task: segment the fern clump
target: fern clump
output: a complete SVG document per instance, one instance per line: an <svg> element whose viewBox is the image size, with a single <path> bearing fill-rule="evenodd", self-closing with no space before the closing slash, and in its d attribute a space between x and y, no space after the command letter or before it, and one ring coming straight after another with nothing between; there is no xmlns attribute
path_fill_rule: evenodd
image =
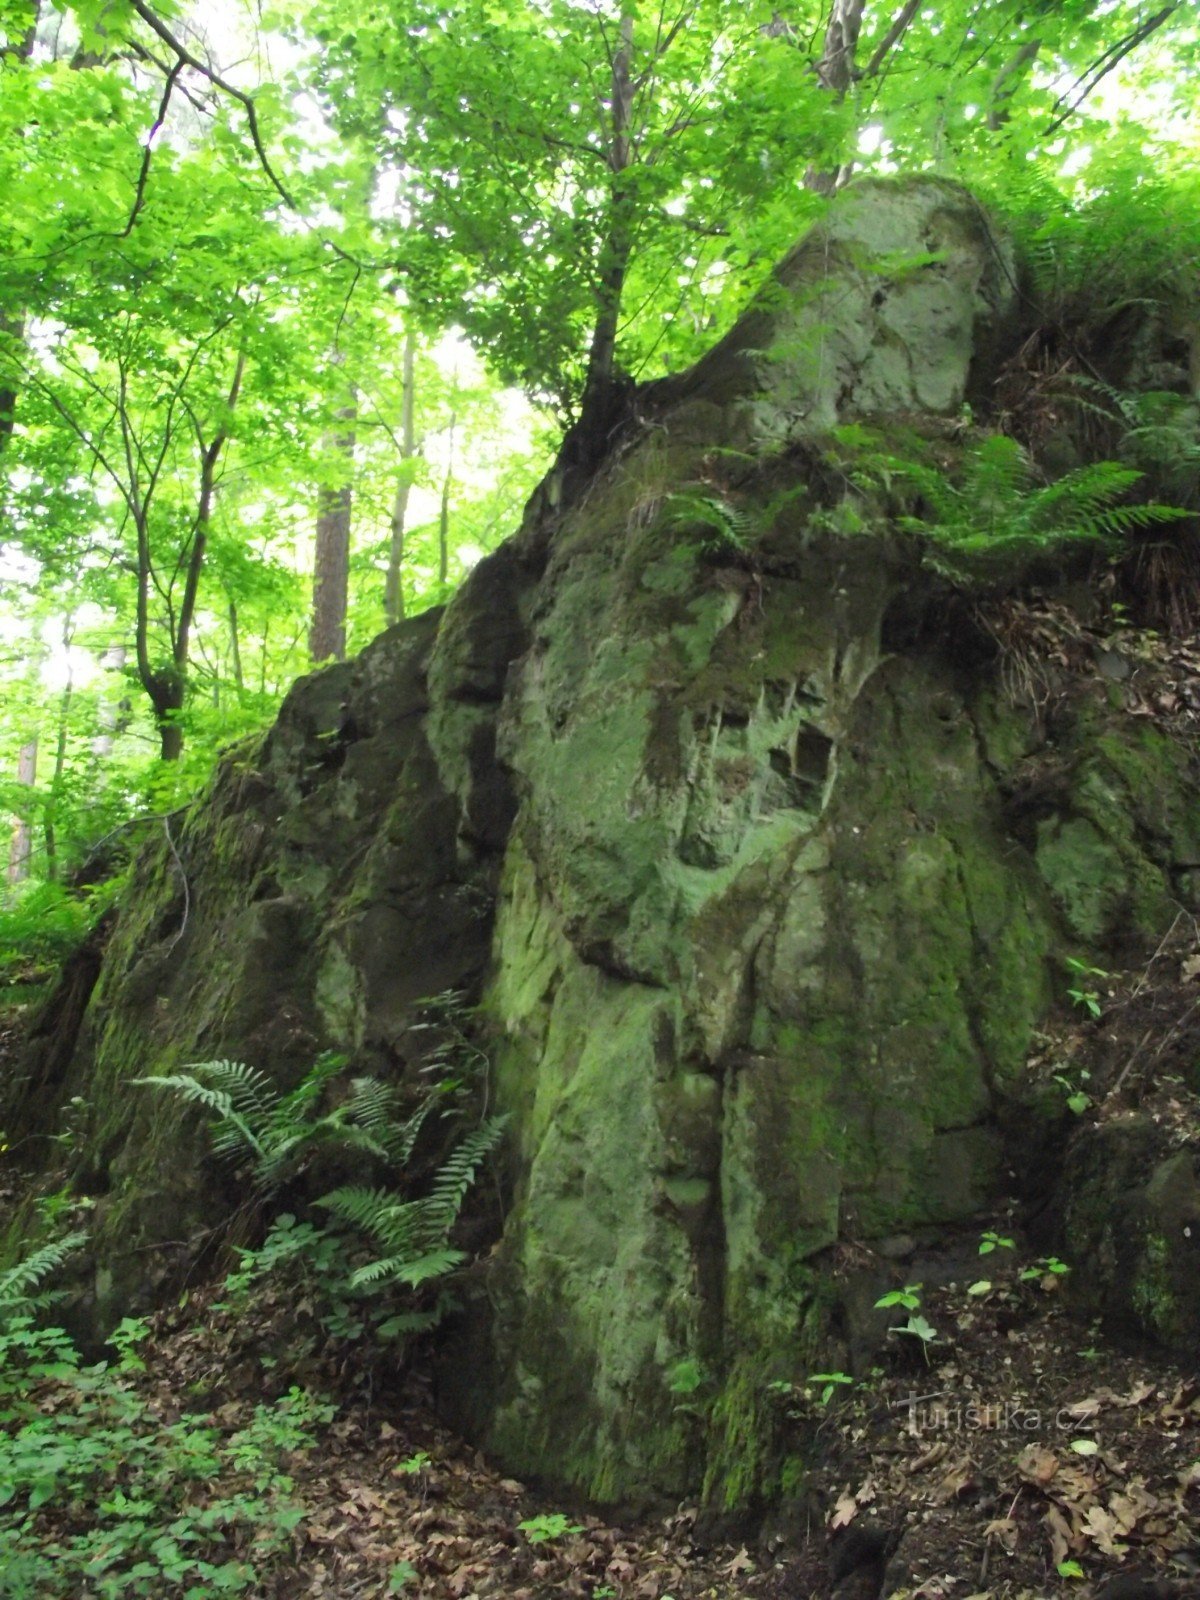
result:
<svg viewBox="0 0 1200 1600"><path fill-rule="evenodd" d="M178 1074L141 1078L134 1082L175 1091L186 1102L203 1108L212 1117L211 1140L214 1155L233 1164L248 1162L255 1188L264 1200L297 1174L316 1150L334 1146L345 1152L357 1151L384 1161L403 1160L405 1126L396 1119L396 1091L372 1078L355 1078L345 1102L322 1114L320 1106L328 1085L345 1071L346 1057L328 1052L320 1057L295 1089L282 1094L265 1072L244 1063L222 1060L193 1064Z"/></svg>
<svg viewBox="0 0 1200 1600"><path fill-rule="evenodd" d="M0 1273L0 1327L17 1317L25 1318L47 1308L59 1298L58 1293L41 1287L86 1241L86 1233L76 1231L36 1248L13 1266Z"/></svg>
<svg viewBox="0 0 1200 1600"><path fill-rule="evenodd" d="M1117 461L1104 460L1069 471L1051 483L1038 483L1029 455L1014 438L996 432L968 451L954 477L925 459L902 458L870 447L859 455L852 478L857 486L915 491L916 503L895 516L895 526L922 539L926 563L958 580L984 576L1004 563L1057 553L1074 544L1106 544L1146 528L1190 516L1184 508L1126 498L1143 477L1142 471ZM854 443L862 445L861 429Z"/></svg>
<svg viewBox="0 0 1200 1600"><path fill-rule="evenodd" d="M279 1273L303 1280L321 1302L324 1331L342 1339L369 1332L387 1338L419 1332L436 1324L448 1304L444 1281L467 1257L451 1239L464 1203L482 1165L500 1141L506 1119L481 1115L454 1143L453 1124L462 1124L473 1097L470 1090L485 1074L487 1058L468 1042L458 1006L434 1005L435 1038L426 1063L426 1081L414 1100L373 1076L350 1077L340 1095L335 1091L345 1074L346 1058L324 1054L294 1089L282 1094L265 1072L244 1063L218 1060L190 1065L181 1072L137 1080L171 1092L208 1114L213 1153L248 1170L257 1200L266 1204L302 1175L318 1151L368 1158L380 1180L373 1185L346 1184L312 1202L332 1218L325 1226L284 1211L274 1219L260 1248L240 1251L240 1268L226 1282L235 1299L262 1277ZM431 1175L413 1172L418 1144L428 1129L431 1143L451 1146ZM434 1138L433 1123L450 1123Z"/></svg>

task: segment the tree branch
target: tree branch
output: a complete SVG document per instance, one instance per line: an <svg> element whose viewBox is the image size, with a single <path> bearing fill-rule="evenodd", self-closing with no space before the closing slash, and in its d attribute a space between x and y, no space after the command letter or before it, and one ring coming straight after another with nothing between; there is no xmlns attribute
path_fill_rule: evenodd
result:
<svg viewBox="0 0 1200 1600"><path fill-rule="evenodd" d="M872 54L862 75L863 79L870 79L878 73L887 57L898 43L922 5L922 0L908 0Z"/></svg>
<svg viewBox="0 0 1200 1600"><path fill-rule="evenodd" d="M124 229L115 237L126 238L132 232L144 202L146 188L153 152L153 142L156 135L163 127L174 89L185 64L182 59L177 59L167 74L163 93L156 118L148 133L135 189L134 203Z"/></svg>
<svg viewBox="0 0 1200 1600"><path fill-rule="evenodd" d="M173 53L180 63L190 67L241 105L246 114L250 136L262 170L289 209L299 211L298 205L275 171L265 150L253 98L238 88L202 61L187 48L143 0L130 0L132 9Z"/></svg>
<svg viewBox="0 0 1200 1600"><path fill-rule="evenodd" d="M1162 26L1179 8L1180 0L1173 0L1111 47L1096 62L1077 78L1070 88L1056 101L1054 109L1065 105L1065 109L1051 121L1043 133L1044 139L1050 137L1074 114L1102 80L1118 66L1121 61ZM1081 92L1072 101L1071 96L1082 85Z"/></svg>

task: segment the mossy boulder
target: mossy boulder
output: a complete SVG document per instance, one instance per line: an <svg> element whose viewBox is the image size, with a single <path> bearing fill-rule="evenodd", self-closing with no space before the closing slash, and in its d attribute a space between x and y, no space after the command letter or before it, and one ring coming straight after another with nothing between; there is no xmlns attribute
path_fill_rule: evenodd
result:
<svg viewBox="0 0 1200 1600"><path fill-rule="evenodd" d="M848 486L827 446L835 424L915 425L952 439L965 401L984 404L1019 317L1009 250L974 198L949 183L925 179L853 186L781 269L745 320L690 373L647 390L588 483L548 482L515 538L479 566L448 608L385 634L360 658L298 684L267 740L228 758L206 800L143 851L74 1051L52 1083L31 1078L23 1097L83 1095L94 1118L77 1178L99 1198L93 1314L103 1323L154 1291L213 1199L195 1126L129 1080L214 1055L248 1059L288 1082L327 1044L380 1071L403 1072L420 1054L411 1029L421 998L454 987L478 996L489 1039L491 1103L511 1114L508 1222L443 1346L441 1389L448 1409L511 1469L610 1500L704 1488L713 1505L734 1507L799 1490L803 1460L780 1434L772 1387L866 1359L862 1331L897 1234L927 1242L983 1213L1005 1180L1005 1139L1032 1031L1054 1000L1066 953L1093 957L1161 931L1200 828L1191 758L1094 697L1065 702L1051 734L1037 708L1006 695L1001 667L966 604L889 530L887 499Z"/></svg>

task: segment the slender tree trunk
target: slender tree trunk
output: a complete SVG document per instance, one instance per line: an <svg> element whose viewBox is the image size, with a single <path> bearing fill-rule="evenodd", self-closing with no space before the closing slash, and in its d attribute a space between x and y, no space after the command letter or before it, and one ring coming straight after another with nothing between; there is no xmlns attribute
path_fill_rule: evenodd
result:
<svg viewBox="0 0 1200 1600"><path fill-rule="evenodd" d="M57 808L65 770L68 736L68 724L73 691L73 677L68 662L68 674L60 702L54 761L43 824L46 858L46 878L53 883L58 880L57 829ZM69 634L64 629L64 643L70 644Z"/></svg>
<svg viewBox="0 0 1200 1600"><path fill-rule="evenodd" d="M826 32L822 56L816 67L818 81L839 103L843 100L854 82L856 50L861 29L865 0L833 0ZM805 186L816 193L832 195L848 176L852 163L845 163L829 169L810 168L805 177Z"/></svg>
<svg viewBox="0 0 1200 1600"><path fill-rule="evenodd" d="M16 821L11 839L8 872L8 882L12 887L28 878L30 860L32 852L32 820L27 816ZM32 789L36 781L36 773L38 749L38 735L34 733L20 746L17 765L17 783Z"/></svg>
<svg viewBox="0 0 1200 1600"><path fill-rule="evenodd" d="M154 572L148 518L148 498L140 491L136 472L131 463L129 505L136 529L138 578L135 649L139 679L151 702L160 739L160 759L175 761L182 752L184 735L180 717L186 701L190 642L216 495L218 466L229 437L229 420L237 406L247 358L243 339L225 402L226 420L206 445L196 425L201 467L196 509L189 543L184 546L186 557L183 592L177 615L171 614L171 657L165 666L155 666L150 655L149 594ZM127 436L131 435L122 386L122 424Z"/></svg>
<svg viewBox="0 0 1200 1600"><path fill-rule="evenodd" d="M356 440L357 401L352 397L334 413L341 426L323 439L321 447L327 466L333 464L339 483L319 488L318 500L312 610L309 643L310 659L316 664L329 659L341 660L345 657L349 572L349 560L353 497L353 465ZM335 353L333 365L340 368L345 358Z"/></svg>
<svg viewBox="0 0 1200 1600"><path fill-rule="evenodd" d="M1028 73L1041 48L1041 41L1033 38L1020 47L1001 69L993 82L987 124L990 131L999 131L1010 118L1010 102L1020 83Z"/></svg>
<svg viewBox="0 0 1200 1600"><path fill-rule="evenodd" d="M4 453L13 432L17 400L17 390L14 383L5 378L0 378L0 457ZM5 344L23 346L25 335L25 316L20 313L7 312L0 315L0 362L2 364ZM33 52L40 13L40 0L33 7L30 26L15 47L3 53L19 63L28 62ZM18 131L18 137L23 136L24 129Z"/></svg>
<svg viewBox="0 0 1200 1600"><path fill-rule="evenodd" d="M110 698L107 694L99 703L97 718L97 730L92 742L92 755L103 761L111 757L122 711L121 696ZM101 658L100 667L106 673L123 673L126 662L127 648L124 644L108 646Z"/></svg>
<svg viewBox="0 0 1200 1600"><path fill-rule="evenodd" d="M416 337L413 327L406 329L402 369L401 434L401 457L391 515L389 557L385 586L385 616L389 625L399 622L405 614L402 572L405 549L407 511L417 454L415 430L415 367Z"/></svg>
<svg viewBox="0 0 1200 1600"><path fill-rule="evenodd" d="M625 284L634 243L634 199L629 176L634 154L631 133L633 101L633 11L624 11L620 17L617 49L613 54L611 85L611 135L607 159L610 171L607 232L601 246L598 268L596 302L597 313L589 353L579 425L594 453L602 452L612 422L613 400L616 378L616 348Z"/></svg>
<svg viewBox="0 0 1200 1600"><path fill-rule="evenodd" d="M438 578L440 590L444 596L448 583L449 553L449 524L450 502L453 479L453 461L454 441L457 417L453 410L450 416L446 471L442 486L439 514L439 536L438 549L439 559Z"/></svg>
<svg viewBox="0 0 1200 1600"><path fill-rule="evenodd" d="M228 606L228 613L231 659L231 664L235 686L240 694L244 689L244 675L240 649L239 624L236 602L230 599Z"/></svg>

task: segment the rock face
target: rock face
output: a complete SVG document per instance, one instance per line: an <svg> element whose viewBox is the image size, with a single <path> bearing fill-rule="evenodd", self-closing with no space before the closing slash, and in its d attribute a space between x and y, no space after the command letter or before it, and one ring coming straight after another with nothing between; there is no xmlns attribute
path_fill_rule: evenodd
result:
<svg viewBox="0 0 1200 1600"><path fill-rule="evenodd" d="M949 184L924 180L854 186L783 266L749 315L693 372L655 387L588 484L548 484L516 537L478 567L451 605L382 636L359 659L298 684L267 740L226 760L209 800L144 850L73 1054L27 1085L27 1097L86 1096L96 1161L78 1176L98 1196L96 1317L111 1320L173 1269L172 1245L213 1203L178 1109L126 1080L215 1055L251 1060L287 1081L331 1042L378 1067L406 1063L416 1001L454 986L479 993L492 1035L492 1099L511 1113L512 1200L503 1237L442 1361L449 1404L508 1467L609 1499L698 1488L731 1508L796 1488L804 1465L779 1454L771 1388L860 1358L890 1256L978 1215L1005 1182L1004 1127L1033 1028L1066 984L1057 960L1151 937L1171 920L1176 866L1200 860L1195 782L1184 753L1094 700L1063 707L1053 725L1009 695L966 606L886 532L846 533L847 482L825 448L833 427L904 422L951 438L965 401L982 408L1017 325L1014 263L974 199Z"/></svg>

